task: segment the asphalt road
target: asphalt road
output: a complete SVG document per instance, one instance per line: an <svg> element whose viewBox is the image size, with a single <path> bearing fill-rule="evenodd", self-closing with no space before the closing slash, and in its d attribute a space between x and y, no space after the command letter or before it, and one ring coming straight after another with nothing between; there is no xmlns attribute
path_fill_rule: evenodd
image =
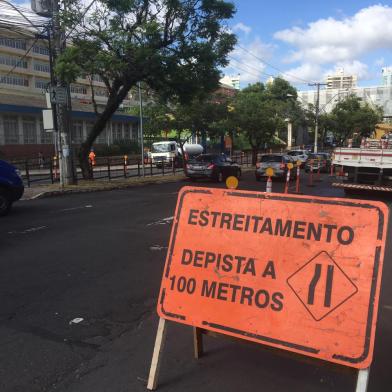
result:
<svg viewBox="0 0 392 392"><path fill-rule="evenodd" d="M146 383L158 320L155 308L178 189L189 183L177 183L150 185L126 190L75 195L40 200L19 202L9 216L0 220L0 390L6 392L36 392L40 391L101 392L145 391ZM355 391L355 376L353 372L275 354L259 346L237 341L207 337L205 343L206 355L198 361L193 360L192 332L190 327L170 324L160 379L160 391L246 392L260 390L272 392L293 391ZM391 386L392 309L392 250L388 243L384 267L375 355L370 378L369 391L389 391ZM330 188L328 178L324 175L324 180L314 188L303 187L303 192L327 196L343 196L342 191ZM246 174L239 189L264 189L266 183L257 183L251 174ZM274 192L283 189L283 183L274 183ZM198 183L202 186L216 186L212 183Z"/></svg>

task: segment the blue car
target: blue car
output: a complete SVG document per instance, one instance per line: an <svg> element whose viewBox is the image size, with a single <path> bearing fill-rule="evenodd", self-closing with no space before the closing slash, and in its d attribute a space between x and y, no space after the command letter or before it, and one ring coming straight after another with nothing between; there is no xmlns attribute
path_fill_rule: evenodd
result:
<svg viewBox="0 0 392 392"><path fill-rule="evenodd" d="M4 161L0 160L0 216L5 216L9 212L11 208L13 203L21 198L24 192L24 188L23 181L18 170L10 164Z"/></svg>

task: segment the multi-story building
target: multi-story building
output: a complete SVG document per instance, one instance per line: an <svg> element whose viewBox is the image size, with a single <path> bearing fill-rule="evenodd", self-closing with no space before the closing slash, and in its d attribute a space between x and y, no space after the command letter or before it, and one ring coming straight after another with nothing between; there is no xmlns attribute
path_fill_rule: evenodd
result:
<svg viewBox="0 0 392 392"><path fill-rule="evenodd" d="M392 66L390 67L386 67L382 68L382 85L385 86L392 86Z"/></svg>
<svg viewBox="0 0 392 392"><path fill-rule="evenodd" d="M338 68L340 69L337 69L336 73L332 75L328 75L326 79L327 87L327 89L348 89L355 88L357 84L357 76L355 75L345 75L344 70L343 68Z"/></svg>
<svg viewBox="0 0 392 392"><path fill-rule="evenodd" d="M224 85L229 86L237 90L240 90L240 76L239 74L234 76L226 75L222 78L221 77L220 83Z"/></svg>
<svg viewBox="0 0 392 392"><path fill-rule="evenodd" d="M27 23L21 16L10 11L10 19L0 18L0 152L8 158L35 156L40 152L47 156L54 152L54 133L43 130L42 112L47 106L45 94L50 81L50 70L48 42L44 39L35 39L36 33L26 26L21 26L22 22ZM107 100L107 89L100 77L92 76L92 82L89 75L79 79L70 86L72 105L72 144L79 144L84 140L96 117L92 103L92 87L94 91L95 99L99 107L103 107ZM122 111L116 112L108 123L106 129L96 140L96 144L110 144L117 140L136 140L138 133L138 118L125 113L128 107L137 105L130 95L123 103ZM23 9L23 13L36 21L37 15L33 13ZM4 11L4 2L0 11Z"/></svg>
<svg viewBox="0 0 392 392"><path fill-rule="evenodd" d="M366 87L358 87L350 89L324 89L320 90L320 100L319 104L321 112L329 112L333 109L337 102L351 94L354 94L361 98L365 102L374 107L379 106L383 108L385 118L392 118L392 85L388 86ZM306 107L310 104L315 105L317 100L317 91L298 91L298 97L301 103Z"/></svg>

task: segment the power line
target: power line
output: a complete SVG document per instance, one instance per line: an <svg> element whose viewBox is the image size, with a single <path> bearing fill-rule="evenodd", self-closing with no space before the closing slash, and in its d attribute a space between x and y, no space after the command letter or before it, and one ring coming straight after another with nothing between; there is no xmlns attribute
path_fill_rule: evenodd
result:
<svg viewBox="0 0 392 392"><path fill-rule="evenodd" d="M274 77L274 75L269 74L263 71L248 64L246 64L230 56L231 61L235 61L237 63L241 65L252 69L257 72L261 74L263 74L270 77ZM247 72L252 74L253 73L249 71L245 71ZM257 75L258 77L260 76L258 75ZM253 75L255 75L254 73Z"/></svg>
<svg viewBox="0 0 392 392"><path fill-rule="evenodd" d="M230 58L231 60L243 65L256 71L264 75L269 76L274 78L277 75L273 75L261 70L260 68L257 68L252 65L247 64L234 58L235 57L230 56Z"/></svg>
<svg viewBox="0 0 392 392"><path fill-rule="evenodd" d="M68 33L65 38L65 39L69 38L69 37L76 28L77 26L83 19L89 10L96 1L97 0L92 0L92 1L85 10L84 12L78 20L74 25L73 27Z"/></svg>
<svg viewBox="0 0 392 392"><path fill-rule="evenodd" d="M278 71L280 74L285 75L303 82L306 83L310 83L310 81L301 78L291 74L283 71L278 68L270 63L259 57L249 50L238 44L237 45L239 48L253 56L253 57L266 64L272 68Z"/></svg>

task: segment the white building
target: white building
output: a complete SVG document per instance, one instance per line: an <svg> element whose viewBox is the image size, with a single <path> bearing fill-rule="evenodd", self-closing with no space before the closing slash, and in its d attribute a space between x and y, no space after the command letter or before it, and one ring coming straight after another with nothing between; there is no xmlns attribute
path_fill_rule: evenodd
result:
<svg viewBox="0 0 392 392"><path fill-rule="evenodd" d="M385 86L392 86L392 67L386 67L382 68L382 85Z"/></svg>
<svg viewBox="0 0 392 392"><path fill-rule="evenodd" d="M357 76L355 75L346 75L343 68L338 68L335 74L327 76L326 81L327 85L327 89L338 89L355 88L357 84Z"/></svg>
<svg viewBox="0 0 392 392"><path fill-rule="evenodd" d="M392 118L392 84L388 86L366 87L358 87L350 89L324 89L320 90L320 112L329 112L333 109L337 102L351 94L354 94L361 98L371 106L375 107L380 105L383 109L385 118ZM316 105L317 95L317 91L298 91L298 98L302 104L307 107L309 104Z"/></svg>
<svg viewBox="0 0 392 392"><path fill-rule="evenodd" d="M46 108L45 92L50 81L49 49L47 39L35 39L36 32L21 15L5 3L0 3L0 152L8 158L37 156L39 151L48 156L54 153L54 134L43 130L42 110ZM74 144L80 144L86 137L96 118L92 102L92 87L94 91L95 99L100 109L106 104L108 93L105 85L99 77L87 75L77 80L70 88L72 103L72 133L71 137ZM109 144L118 140L136 140L138 133L138 118L126 113L126 107L136 106L137 102L130 95L123 102L123 111L115 113L107 124L106 129L96 140L96 144ZM47 24L47 19L39 17L31 11L25 9L21 9L24 15L38 25Z"/></svg>
<svg viewBox="0 0 392 392"><path fill-rule="evenodd" d="M234 76L226 75L222 78L220 79L220 83L230 86L236 89L236 90L240 90L240 74Z"/></svg>

